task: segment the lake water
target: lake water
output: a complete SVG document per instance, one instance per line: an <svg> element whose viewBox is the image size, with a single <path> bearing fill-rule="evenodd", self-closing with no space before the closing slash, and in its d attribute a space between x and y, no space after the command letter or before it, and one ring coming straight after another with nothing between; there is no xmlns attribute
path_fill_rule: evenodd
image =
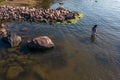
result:
<svg viewBox="0 0 120 80"><path fill-rule="evenodd" d="M63 0L64 3L64 7L70 10L81 11L84 15L83 19L79 20L76 24L55 24L53 25L36 23L20 22L10 22L4 23L8 30L8 31L15 32L18 34L23 36L23 41L20 47L13 49L9 48L9 45L6 44L1 41L0 42L0 80L120 80L120 42L120 15L120 0L99 0L96 2L93 0ZM38 36L42 36L44 35L49 36L53 41L56 45L54 49L42 52L33 52L28 49L25 44L27 40ZM91 42L91 31L92 27L96 24L98 25L98 35L94 42ZM50 6L51 9L55 8L59 6L58 3L55 3Z"/></svg>

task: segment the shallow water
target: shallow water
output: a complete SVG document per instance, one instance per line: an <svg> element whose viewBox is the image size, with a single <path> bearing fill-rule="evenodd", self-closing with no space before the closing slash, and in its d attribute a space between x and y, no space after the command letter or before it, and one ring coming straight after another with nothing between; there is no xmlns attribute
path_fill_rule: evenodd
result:
<svg viewBox="0 0 120 80"><path fill-rule="evenodd" d="M8 79L17 80L70 80L120 80L120 49L119 51L120 45L119 43L120 39L120 22L119 24L120 18L119 16L120 12L120 1L118 0L101 0L97 2L93 0L64 0L64 7L70 10L80 11L84 14L84 18L77 23L75 24L64 24L58 25L56 24L52 25L35 23L21 22L9 22L5 23L5 25L10 32L15 32L18 34L23 36L23 41L20 47L13 49L9 48L9 45L6 44L1 41L0 42L0 80L10 80ZM54 49L43 52L33 52L28 49L25 44L27 40L38 36L44 36L42 35L46 35L50 37L56 45ZM90 38L91 34L91 29L95 23L96 24L98 25L98 35L94 42L91 42ZM50 6L50 8L55 8L59 6L58 3L55 3ZM16 74L14 73L19 74L15 76L9 74Z"/></svg>

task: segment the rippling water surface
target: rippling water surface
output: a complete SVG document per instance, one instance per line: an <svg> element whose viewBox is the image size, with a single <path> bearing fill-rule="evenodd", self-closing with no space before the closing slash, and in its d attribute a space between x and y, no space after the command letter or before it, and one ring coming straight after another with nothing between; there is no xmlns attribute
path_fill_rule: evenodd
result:
<svg viewBox="0 0 120 80"><path fill-rule="evenodd" d="M70 80L120 80L120 42L120 15L120 1L118 0L99 0L96 2L93 0L64 0L64 7L70 10L80 11L84 14L84 18L77 23L75 24L66 24L52 25L35 23L21 22L11 22L3 23L7 26L8 31L15 32L18 34L23 36L23 41L20 47L16 49L12 49L7 45L1 41L0 42L0 65L1 63L0 70L0 80L10 80L8 79L17 80ZM28 50L25 44L27 39L30 39L39 36L43 36L41 35L46 35L50 37L56 45L54 49L48 51L42 52L32 52ZM98 26L98 35L94 42L91 42L90 35L91 37L91 29L96 23ZM55 3L50 6L50 8L55 8L59 6L58 3ZM9 74L14 74L14 73L18 74L15 76ZM16 68L16 66L20 66L20 69Z"/></svg>

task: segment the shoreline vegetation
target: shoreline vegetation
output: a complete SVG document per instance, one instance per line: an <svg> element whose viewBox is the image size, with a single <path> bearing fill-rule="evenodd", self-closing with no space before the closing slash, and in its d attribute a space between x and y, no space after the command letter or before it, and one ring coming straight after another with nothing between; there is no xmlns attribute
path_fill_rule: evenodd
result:
<svg viewBox="0 0 120 80"><path fill-rule="evenodd" d="M79 12L74 11L70 11L66 9L63 7L59 7L56 9L47 9L39 8L39 9L32 7L24 6L26 7L21 6L23 7L19 6L20 7L16 6L12 7L14 6L9 6L3 5L5 6L0 6L0 18L1 22L3 20L9 20L22 21L37 22L43 23L54 24L63 24L61 23L66 24L68 23L72 24L70 23L75 23L84 16L83 15L83 14Z"/></svg>
<svg viewBox="0 0 120 80"><path fill-rule="evenodd" d="M21 1L15 0L0 0L0 5L4 5L15 6L35 6L38 2L38 0L19 0ZM42 0L39 1L41 2Z"/></svg>
<svg viewBox="0 0 120 80"><path fill-rule="evenodd" d="M53 4L57 2L60 2L62 0L18 0L20 1L16 0L0 0L0 5L14 6L26 6L38 8L43 7L41 8L48 9L49 8L51 4Z"/></svg>

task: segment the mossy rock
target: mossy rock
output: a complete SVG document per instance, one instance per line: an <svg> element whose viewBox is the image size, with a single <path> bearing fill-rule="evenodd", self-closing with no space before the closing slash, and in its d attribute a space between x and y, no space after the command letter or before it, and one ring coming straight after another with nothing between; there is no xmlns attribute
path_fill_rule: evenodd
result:
<svg viewBox="0 0 120 80"><path fill-rule="evenodd" d="M52 24L75 24L76 23L84 17L84 14L80 12L75 12L79 14L75 17L76 18L71 19L61 22L55 22Z"/></svg>
<svg viewBox="0 0 120 80"><path fill-rule="evenodd" d="M24 71L24 69L20 66L12 66L10 67L9 67L6 74L6 78L9 79L13 79L17 77L20 73Z"/></svg>

